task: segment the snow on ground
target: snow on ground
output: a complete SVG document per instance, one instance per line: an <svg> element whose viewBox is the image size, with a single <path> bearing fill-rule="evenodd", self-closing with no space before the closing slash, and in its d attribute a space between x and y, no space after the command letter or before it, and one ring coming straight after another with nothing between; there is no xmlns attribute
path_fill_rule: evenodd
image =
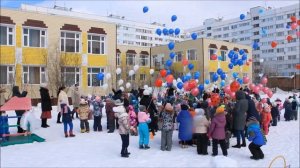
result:
<svg viewBox="0 0 300 168"><path fill-rule="evenodd" d="M207 156L197 155L195 146L184 149L180 148L178 141L178 132L174 130L173 137L173 146L172 151L160 151L160 131L150 142L151 149L147 150L142 150L138 149L138 136L131 136L130 139L129 151L131 154L129 158L120 158L121 140L117 131L111 134L106 133L106 116L102 120L104 131L100 132L80 133L79 120L73 120L76 137L72 138L64 138L63 124L56 124L57 112L52 112L52 119L48 122L51 128L39 128L33 132L46 139L46 142L8 146L6 147L1 147L1 167L268 167L271 162L276 156L281 155L285 157L287 164L293 167L299 167L299 120L287 122L283 121L283 112L282 118L277 127L270 127L267 145L262 147L265 157L263 160L255 161L250 159L250 152L247 147L239 149L229 148L227 157L222 156L221 150L219 148L219 156L215 157L210 156L212 152L211 146L208 147L209 155ZM284 93L273 95L273 100L277 98L283 99L292 94ZM278 159L274 162L273 167L283 167L283 160ZM39 107L36 107L33 113L38 119L41 113ZM231 145L236 145L236 139L231 137ZM10 124L16 123L16 120L10 119ZM16 128L11 128L11 133L16 132ZM91 129L94 121L89 120ZM12 116L15 112L7 112Z"/></svg>

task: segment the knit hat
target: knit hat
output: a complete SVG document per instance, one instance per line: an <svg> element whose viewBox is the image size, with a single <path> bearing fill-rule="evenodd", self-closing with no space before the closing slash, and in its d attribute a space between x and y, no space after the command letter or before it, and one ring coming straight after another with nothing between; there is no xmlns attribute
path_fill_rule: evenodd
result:
<svg viewBox="0 0 300 168"><path fill-rule="evenodd" d="M117 106L123 106L123 101L122 103L120 99L118 99L114 101L114 104Z"/></svg>
<svg viewBox="0 0 300 168"><path fill-rule="evenodd" d="M181 104L181 110L188 110L189 108L190 107L186 104Z"/></svg>
<svg viewBox="0 0 300 168"><path fill-rule="evenodd" d="M88 103L84 100L86 99L81 99L80 102L80 104L86 104Z"/></svg>
<svg viewBox="0 0 300 168"><path fill-rule="evenodd" d="M113 107L113 111L116 113L125 113L126 111L124 107L122 106L116 106L118 107Z"/></svg>
<svg viewBox="0 0 300 168"><path fill-rule="evenodd" d="M47 87L47 83L44 83L40 84L40 87L45 88Z"/></svg>
<svg viewBox="0 0 300 168"><path fill-rule="evenodd" d="M224 113L225 109L225 107L226 106L223 105L219 106L216 110L216 114Z"/></svg>
<svg viewBox="0 0 300 168"><path fill-rule="evenodd" d="M148 96L146 95L150 95L150 91L147 89L146 88L143 92L143 95Z"/></svg>
<svg viewBox="0 0 300 168"><path fill-rule="evenodd" d="M196 108L195 111L196 115L198 115L203 116L204 114L204 110L201 108Z"/></svg>
<svg viewBox="0 0 300 168"><path fill-rule="evenodd" d="M146 111L146 106L142 105L139 106L139 111L144 112Z"/></svg>
<svg viewBox="0 0 300 168"><path fill-rule="evenodd" d="M168 111L172 111L173 109L172 105L169 103L168 102L165 106L165 110Z"/></svg>
<svg viewBox="0 0 300 168"><path fill-rule="evenodd" d="M102 99L98 96L96 96L95 99L96 101L100 101Z"/></svg>

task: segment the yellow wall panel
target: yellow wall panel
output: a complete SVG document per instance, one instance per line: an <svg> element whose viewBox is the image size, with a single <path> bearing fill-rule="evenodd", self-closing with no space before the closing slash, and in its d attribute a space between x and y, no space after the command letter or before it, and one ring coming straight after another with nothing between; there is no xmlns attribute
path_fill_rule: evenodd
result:
<svg viewBox="0 0 300 168"><path fill-rule="evenodd" d="M85 54L87 53L87 33L86 32L82 32L82 53Z"/></svg>
<svg viewBox="0 0 300 168"><path fill-rule="evenodd" d="M47 49L43 48L38 48L24 47L22 50L22 54L23 54L22 58L23 64L29 64L38 65L45 64L47 60Z"/></svg>
<svg viewBox="0 0 300 168"><path fill-rule="evenodd" d="M22 27L20 26L16 26L16 47L20 48L21 46L22 48Z"/></svg>
<svg viewBox="0 0 300 168"><path fill-rule="evenodd" d="M16 80L17 81L15 81L17 86L21 87L22 83L22 65L20 64L16 64L16 72L15 73L16 77L15 75Z"/></svg>
<svg viewBox="0 0 300 168"><path fill-rule="evenodd" d="M209 72L216 72L218 68L218 61L208 61L209 65L209 70L208 68Z"/></svg>
<svg viewBox="0 0 300 168"><path fill-rule="evenodd" d="M83 89L85 90L87 87L87 75L88 77L87 67L86 66L82 66L81 68L82 72L81 79L83 81L81 81Z"/></svg>
<svg viewBox="0 0 300 168"><path fill-rule="evenodd" d="M90 55L89 53L88 58L88 66L97 66L97 67L99 66L104 67L102 66L107 66L108 62L107 64L107 56L100 55L102 56L96 55Z"/></svg>
<svg viewBox="0 0 300 168"><path fill-rule="evenodd" d="M221 61L220 63L220 67L224 72L228 72L230 69L228 67L228 62Z"/></svg>
<svg viewBox="0 0 300 168"><path fill-rule="evenodd" d="M0 64L14 64L15 62L15 47L13 46L0 46Z"/></svg>
<svg viewBox="0 0 300 168"><path fill-rule="evenodd" d="M81 66L82 59L81 54L75 53L62 53L61 56L61 60L63 65L68 66Z"/></svg>

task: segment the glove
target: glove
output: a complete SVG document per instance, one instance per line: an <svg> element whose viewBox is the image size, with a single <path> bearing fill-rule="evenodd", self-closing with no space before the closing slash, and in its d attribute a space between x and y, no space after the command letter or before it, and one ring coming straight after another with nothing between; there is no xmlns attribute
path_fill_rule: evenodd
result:
<svg viewBox="0 0 300 168"><path fill-rule="evenodd" d="M149 124L150 122L151 124L151 119L149 119L145 122Z"/></svg>

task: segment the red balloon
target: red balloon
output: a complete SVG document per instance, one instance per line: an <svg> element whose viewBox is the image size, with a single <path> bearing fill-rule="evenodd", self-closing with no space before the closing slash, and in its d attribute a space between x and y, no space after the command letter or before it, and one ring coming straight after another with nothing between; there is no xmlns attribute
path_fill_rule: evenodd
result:
<svg viewBox="0 0 300 168"><path fill-rule="evenodd" d="M251 83L250 85L249 83L249 87L252 91L254 89L255 85L256 84Z"/></svg>
<svg viewBox="0 0 300 168"><path fill-rule="evenodd" d="M240 85L237 81L233 81L230 85L230 90L233 92L235 92L239 90L240 89Z"/></svg>
<svg viewBox="0 0 300 168"><path fill-rule="evenodd" d="M191 94L196 97L199 93L199 89L198 88L194 88L193 90L192 88Z"/></svg>
<svg viewBox="0 0 300 168"><path fill-rule="evenodd" d="M243 76L243 82L244 84L248 84L250 80L249 77L245 76L244 78Z"/></svg>
<svg viewBox="0 0 300 168"><path fill-rule="evenodd" d="M296 29L298 25L296 24L298 23L292 23L291 25L291 29L294 30Z"/></svg>
<svg viewBox="0 0 300 168"><path fill-rule="evenodd" d="M299 27L300 25L300 20L297 20L297 23Z"/></svg>
<svg viewBox="0 0 300 168"><path fill-rule="evenodd" d="M288 42L289 41L293 40L293 37L290 35L289 34L286 38Z"/></svg>
<svg viewBox="0 0 300 168"><path fill-rule="evenodd" d="M161 77L165 77L167 75L167 71L165 69L161 69L163 70L160 70L160 73Z"/></svg>
<svg viewBox="0 0 300 168"><path fill-rule="evenodd" d="M292 22L296 22L297 20L296 16L291 16L290 18Z"/></svg>
<svg viewBox="0 0 300 168"><path fill-rule="evenodd" d="M220 101L220 95L216 93L212 93L211 96L211 103L214 107L215 106L219 105Z"/></svg>
<svg viewBox="0 0 300 168"><path fill-rule="evenodd" d="M190 91L189 85L188 82L185 82L183 87L185 91Z"/></svg>
<svg viewBox="0 0 300 168"><path fill-rule="evenodd" d="M192 89L196 87L197 86L197 82L193 79L188 82L190 90L191 89Z"/></svg>
<svg viewBox="0 0 300 168"><path fill-rule="evenodd" d="M276 41L272 41L271 45L273 49L274 48L277 46L277 42Z"/></svg>
<svg viewBox="0 0 300 168"><path fill-rule="evenodd" d="M168 75L166 78L167 83L173 83L174 78L173 75Z"/></svg>
<svg viewBox="0 0 300 168"><path fill-rule="evenodd" d="M229 94L232 99L235 99L236 97L236 93L234 92L230 92Z"/></svg>
<svg viewBox="0 0 300 168"><path fill-rule="evenodd" d="M252 59L250 57L249 62L252 62Z"/></svg>
<svg viewBox="0 0 300 168"><path fill-rule="evenodd" d="M296 69L300 70L300 64L296 64Z"/></svg>
<svg viewBox="0 0 300 168"><path fill-rule="evenodd" d="M261 84L265 84L263 85L267 84L268 80L266 77L263 77L261 80Z"/></svg>
<svg viewBox="0 0 300 168"><path fill-rule="evenodd" d="M253 89L253 92L257 94L259 94L260 89L259 86L255 86Z"/></svg>
<svg viewBox="0 0 300 168"><path fill-rule="evenodd" d="M246 62L246 65L249 66L251 64L248 62Z"/></svg>
<svg viewBox="0 0 300 168"><path fill-rule="evenodd" d="M161 87L163 82L161 78L158 78L155 82L155 86L157 87Z"/></svg>
<svg viewBox="0 0 300 168"><path fill-rule="evenodd" d="M270 89L267 94L270 99L273 95L273 93Z"/></svg>
<svg viewBox="0 0 300 168"><path fill-rule="evenodd" d="M259 88L259 90L262 90L263 86L261 83L257 85Z"/></svg>
<svg viewBox="0 0 300 168"><path fill-rule="evenodd" d="M266 94L267 94L269 90L269 88L265 87L261 90Z"/></svg>
<svg viewBox="0 0 300 168"><path fill-rule="evenodd" d="M224 88L224 92L228 94L232 91L230 91L230 86L225 86Z"/></svg>
<svg viewBox="0 0 300 168"><path fill-rule="evenodd" d="M217 60L217 55L216 54L212 54L210 57L211 60Z"/></svg>
<svg viewBox="0 0 300 168"><path fill-rule="evenodd" d="M261 101L263 102L261 103L267 103L267 99L265 98L264 97Z"/></svg>
<svg viewBox="0 0 300 168"><path fill-rule="evenodd" d="M182 61L183 66L187 66L188 65L188 61L185 57Z"/></svg>
<svg viewBox="0 0 300 168"><path fill-rule="evenodd" d="M300 37L300 31L297 31L296 34L299 39Z"/></svg>

